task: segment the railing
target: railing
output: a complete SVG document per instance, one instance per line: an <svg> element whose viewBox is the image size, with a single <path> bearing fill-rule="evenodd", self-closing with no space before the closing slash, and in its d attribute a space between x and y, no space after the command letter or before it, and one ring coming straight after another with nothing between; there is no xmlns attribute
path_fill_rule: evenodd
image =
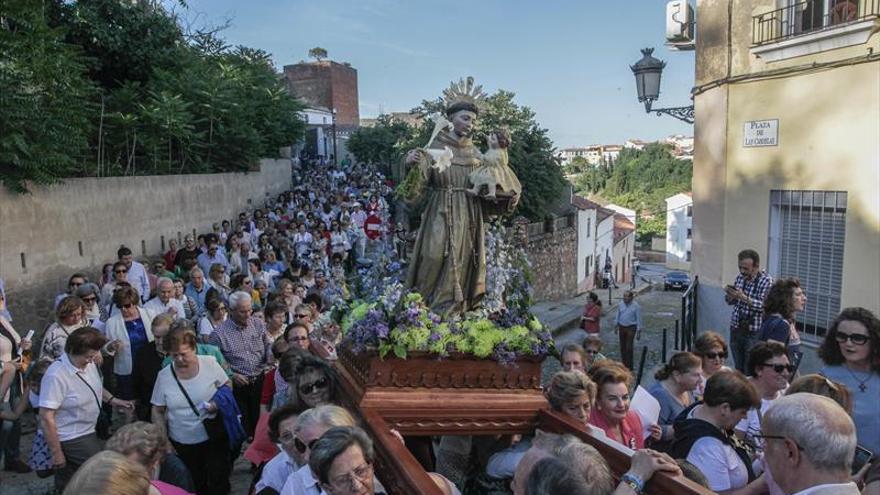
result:
<svg viewBox="0 0 880 495"><path fill-rule="evenodd" d="M765 13L753 16L752 45L761 45L775 42L785 39L822 30L836 27L849 23L880 17L880 0L807 0ZM826 11L826 2L828 6Z"/></svg>
<svg viewBox="0 0 880 495"><path fill-rule="evenodd" d="M695 339L697 334L697 295L699 283L699 277L694 275L694 280L681 297L681 342L676 342L676 347L681 350L691 351Z"/></svg>

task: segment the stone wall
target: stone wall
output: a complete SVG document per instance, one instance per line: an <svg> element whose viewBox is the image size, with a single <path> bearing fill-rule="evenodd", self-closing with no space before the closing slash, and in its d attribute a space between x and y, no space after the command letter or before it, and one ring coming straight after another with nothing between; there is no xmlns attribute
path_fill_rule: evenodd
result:
<svg viewBox="0 0 880 495"><path fill-rule="evenodd" d="M577 296L577 231L573 225L560 228L552 226L560 222L544 222L544 229L528 228L528 238L527 253L532 264L533 284L533 298L534 302L565 299ZM535 230L545 230L539 234ZM530 224L531 228L537 224Z"/></svg>
<svg viewBox="0 0 880 495"><path fill-rule="evenodd" d="M122 243L131 248L137 259L157 256L166 249L170 238L181 239L186 232L210 232L212 223L235 218L241 210L262 205L265 200L291 188L290 160L263 159L259 171L243 173L69 179L61 184L45 187L33 187L33 194L19 195L0 188L0 278L4 279L15 328L23 335L30 327L40 331L52 318L54 295L65 290L68 277L75 272L83 272L92 280L96 279L104 263L115 261L117 250Z"/></svg>

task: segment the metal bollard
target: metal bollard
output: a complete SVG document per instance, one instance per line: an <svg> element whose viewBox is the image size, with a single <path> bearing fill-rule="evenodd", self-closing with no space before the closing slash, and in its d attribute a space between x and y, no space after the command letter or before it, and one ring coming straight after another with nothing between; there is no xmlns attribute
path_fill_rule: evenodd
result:
<svg viewBox="0 0 880 495"><path fill-rule="evenodd" d="M662 350L661 354L662 358L662 362L665 363L667 362L667 334L668 330L664 327L662 330Z"/></svg>
<svg viewBox="0 0 880 495"><path fill-rule="evenodd" d="M676 350L680 350L684 347L680 345L679 337L680 335L679 321L677 318L675 321L674 338L675 336L675 348Z"/></svg>
<svg viewBox="0 0 880 495"><path fill-rule="evenodd" d="M643 346L642 349L638 369L636 385L640 385L642 379L646 358L647 346Z"/></svg>

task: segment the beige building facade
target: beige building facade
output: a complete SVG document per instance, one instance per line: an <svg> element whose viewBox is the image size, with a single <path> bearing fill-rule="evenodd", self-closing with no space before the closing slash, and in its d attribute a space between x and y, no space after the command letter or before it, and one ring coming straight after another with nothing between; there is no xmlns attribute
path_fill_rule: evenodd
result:
<svg viewBox="0 0 880 495"><path fill-rule="evenodd" d="M808 298L807 308L797 319L807 346L820 342L836 313L848 306L862 306L880 314L880 36L877 32L880 2L845 2L852 7L832 9L841 2L769 0L698 0L697 5L696 81L694 90L695 138L693 189L693 273L699 276L698 330L718 330L727 335L730 310L723 300L723 285L732 284L737 274L737 253L746 247L759 251L762 266L774 277L793 276L800 278Z"/></svg>

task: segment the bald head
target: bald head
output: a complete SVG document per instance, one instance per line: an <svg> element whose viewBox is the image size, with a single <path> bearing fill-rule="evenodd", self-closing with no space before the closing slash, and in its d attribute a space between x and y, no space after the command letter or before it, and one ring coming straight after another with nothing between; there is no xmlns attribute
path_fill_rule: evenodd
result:
<svg viewBox="0 0 880 495"><path fill-rule="evenodd" d="M541 460L553 456L542 448L533 446L527 450L525 454L518 464L511 484L511 488L514 495L525 495L527 485L527 481L535 465Z"/></svg>

